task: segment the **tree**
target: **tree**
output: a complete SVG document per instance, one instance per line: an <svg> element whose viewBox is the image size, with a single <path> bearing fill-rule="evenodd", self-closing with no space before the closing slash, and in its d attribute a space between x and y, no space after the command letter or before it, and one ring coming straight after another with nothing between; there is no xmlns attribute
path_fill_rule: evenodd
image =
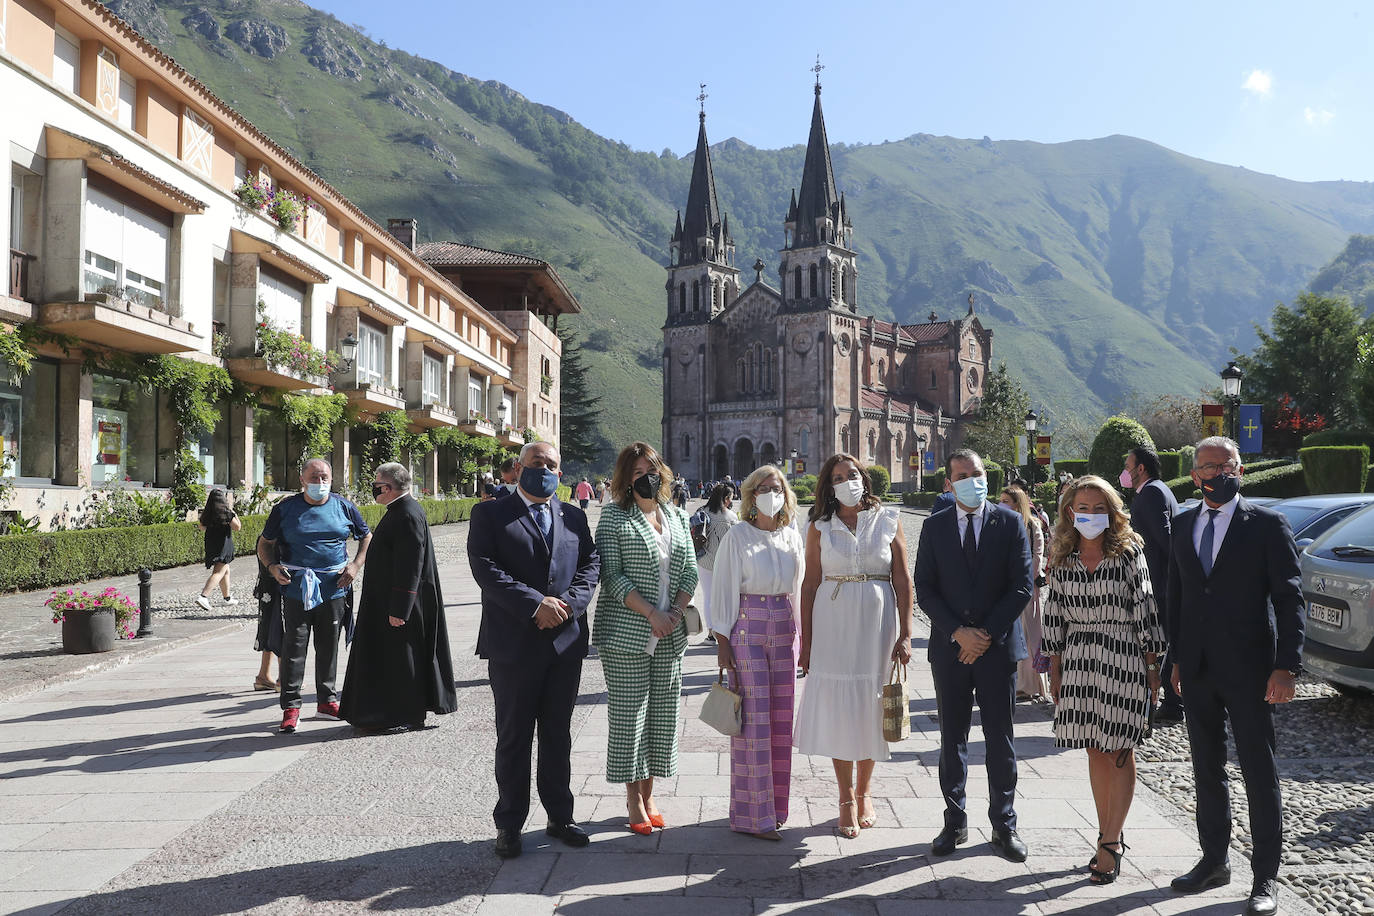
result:
<svg viewBox="0 0 1374 916"><path fill-rule="evenodd" d="M1255 399L1274 409L1283 394L1291 394L1294 407L1304 415L1321 414L1337 427L1356 425L1362 406L1358 393L1367 376L1361 354L1366 353L1370 334L1374 334L1374 323L1344 297L1305 292L1299 295L1295 309L1279 302L1271 316L1269 332L1256 326L1260 343L1250 355L1237 355L1237 362L1245 372L1246 400Z"/></svg>
<svg viewBox="0 0 1374 916"><path fill-rule="evenodd" d="M1115 481L1124 466L1124 456L1133 448L1138 446L1155 447L1148 431L1137 421L1125 416L1114 416L1105 421L1094 440L1088 460L1087 472L1102 477L1110 482Z"/></svg>
<svg viewBox="0 0 1374 916"><path fill-rule="evenodd" d="M561 418L560 429L561 435L560 450L565 471L582 472L597 462L599 457L606 449L608 442L600 432L600 397L593 396L581 350L570 331L559 331L562 347L560 367Z"/></svg>
<svg viewBox="0 0 1374 916"><path fill-rule="evenodd" d="M974 419L969 424L964 446L977 451L984 459L1008 466L1015 464L1015 438L1024 435L1025 414L1030 410L1030 398L1003 362L985 378L983 395Z"/></svg>

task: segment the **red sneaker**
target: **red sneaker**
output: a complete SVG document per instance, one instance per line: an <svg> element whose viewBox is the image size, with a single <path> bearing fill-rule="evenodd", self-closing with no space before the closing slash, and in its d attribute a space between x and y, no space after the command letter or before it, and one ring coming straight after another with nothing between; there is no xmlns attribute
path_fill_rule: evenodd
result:
<svg viewBox="0 0 1374 916"><path fill-rule="evenodd" d="M339 704L335 702L318 704L316 718L332 720L339 720Z"/></svg>
<svg viewBox="0 0 1374 916"><path fill-rule="evenodd" d="M279 730L284 733L295 733L301 711L297 708L289 708L284 711L282 721Z"/></svg>

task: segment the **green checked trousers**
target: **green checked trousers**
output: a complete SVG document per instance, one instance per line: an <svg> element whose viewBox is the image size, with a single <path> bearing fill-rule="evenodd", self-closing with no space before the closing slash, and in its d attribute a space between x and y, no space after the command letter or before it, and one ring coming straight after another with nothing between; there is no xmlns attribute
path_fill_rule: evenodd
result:
<svg viewBox="0 0 1374 916"><path fill-rule="evenodd" d="M608 783L629 783L652 777L673 777L677 772L682 656L673 650L670 639L663 639L653 656L642 653L626 653L603 649L599 652L608 688L608 733L606 779Z"/></svg>

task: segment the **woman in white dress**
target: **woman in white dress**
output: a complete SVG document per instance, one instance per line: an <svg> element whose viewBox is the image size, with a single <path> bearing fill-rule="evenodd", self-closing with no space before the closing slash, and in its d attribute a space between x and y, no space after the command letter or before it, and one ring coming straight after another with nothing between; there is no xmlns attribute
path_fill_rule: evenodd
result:
<svg viewBox="0 0 1374 916"><path fill-rule="evenodd" d="M704 551L697 557L702 603L703 619L709 621L714 561L721 542L728 530L740 521L739 516L733 511L734 493L733 487L718 483L712 490L707 505L700 511L705 513L707 542Z"/></svg>
<svg viewBox="0 0 1374 916"><path fill-rule="evenodd" d="M827 460L820 472L806 540L805 574L801 595L801 646L797 663L806 677L797 715L796 744L800 753L831 757L840 792L838 835L851 839L877 822L869 790L875 762L890 759L882 728L881 693L894 659L902 665L909 663L913 589L906 547L897 509L885 507L873 493L868 473L854 456L839 453Z"/></svg>

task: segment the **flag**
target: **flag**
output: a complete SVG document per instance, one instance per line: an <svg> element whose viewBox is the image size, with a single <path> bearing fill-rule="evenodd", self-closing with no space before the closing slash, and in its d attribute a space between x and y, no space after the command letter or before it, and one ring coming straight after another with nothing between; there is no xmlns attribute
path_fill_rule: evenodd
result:
<svg viewBox="0 0 1374 916"><path fill-rule="evenodd" d="M1224 409L1222 405L1208 404L1202 404L1202 438L1222 435L1223 425Z"/></svg>
<svg viewBox="0 0 1374 916"><path fill-rule="evenodd" d="M1263 449L1263 429L1261 420L1262 412L1261 405L1239 405L1237 437L1240 450L1242 454L1260 454Z"/></svg>
<svg viewBox="0 0 1374 916"><path fill-rule="evenodd" d="M1038 464L1048 466L1051 462L1051 436L1038 436L1036 442L1035 456Z"/></svg>
<svg viewBox="0 0 1374 916"><path fill-rule="evenodd" d="M924 453L924 467L923 469L925 473L932 473L936 471L936 458L934 452L929 450Z"/></svg>
<svg viewBox="0 0 1374 916"><path fill-rule="evenodd" d="M909 452L908 466L914 469L920 467L920 456L918 452Z"/></svg>
<svg viewBox="0 0 1374 916"><path fill-rule="evenodd" d="M1015 449L1014 465L1021 466L1027 463L1026 454L1026 437L1019 435L1014 437Z"/></svg>

